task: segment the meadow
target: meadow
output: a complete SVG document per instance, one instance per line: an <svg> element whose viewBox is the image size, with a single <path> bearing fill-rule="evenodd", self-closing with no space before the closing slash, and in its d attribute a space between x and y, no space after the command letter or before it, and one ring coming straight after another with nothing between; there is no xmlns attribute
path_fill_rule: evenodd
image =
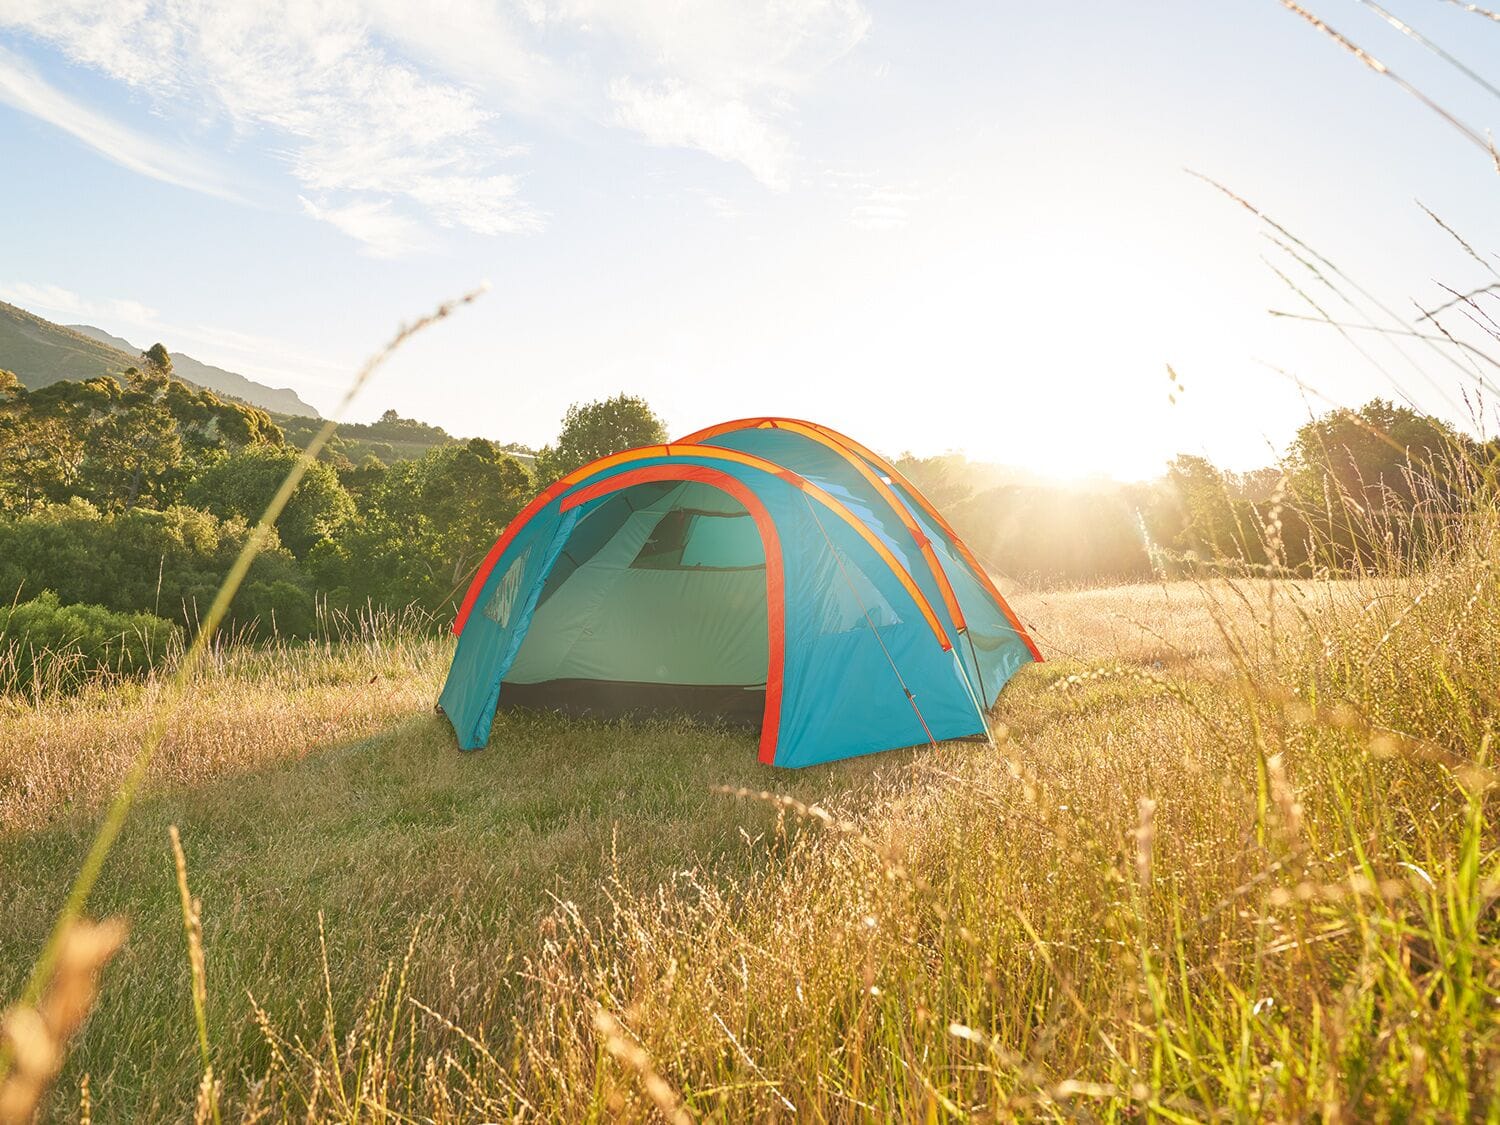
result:
<svg viewBox="0 0 1500 1125"><path fill-rule="evenodd" d="M788 771L759 765L753 735L684 721L599 722L502 712L487 750L463 755L435 704L454 646L442 629L484 548L537 491L604 453L667 440L663 420L630 394L570 407L555 442L536 450L448 433L389 411L370 426L277 416L182 381L162 343L134 359L8 304L0 389L0 773L0 1121L128 1122L1051 1121L1500 1122L1500 644L1500 438L1492 437L1500 274L1481 231L1470 240L1419 204L1462 253L1466 280L1431 288L1415 320L1230 188L1198 176L1253 220L1292 308L1271 315L1336 330L1401 398L1346 410L1287 368L1311 413L1276 463L1241 474L1180 454L1158 481L1076 487L947 455L898 461L987 561L1048 659L1018 672L991 713L991 736ZM1400 127L1381 103L1380 166L1351 159L1365 136L1293 80L1294 56L1277 48L1273 105L1316 123L1320 167L1339 170L1335 190L1300 171L1298 212L1321 190L1349 214L1362 166L1395 183ZM1108 286L1074 193L1088 179L1119 200L1141 199L1106 145L1064 181L1065 240L1035 240L1049 260L1084 251L1088 285ZM1499 170L1495 142L1429 93L1307 9L1280 1L1304 27L1421 103ZM403 341L477 298L478 289L404 326L351 378L336 418ZM1234 143L1308 152L1315 135L1245 116ZM1364 4L1399 35L1494 95L1496 86L1377 4ZM1131 11L1131 100L1176 71L1147 62L1141 13ZM1408 368L1447 401L1448 422L1425 413L1402 387ZM1182 98L1118 135L1165 139ZM190 93L195 69L167 50L156 69ZM1186 100L1209 121L1235 120L1203 87ZM1179 275L1172 244L1122 241ZM1400 231L1372 226L1368 244L1398 262ZM985 302L994 277L975 268L957 277ZM1245 159L1254 181L1277 183L1275 162ZM1088 433L1058 414L1059 449ZM588 270L597 272L611 243L588 239ZM1110 418L1108 440L1132 441L1129 418ZM1359 341L1388 343L1399 377ZM622 229L639 230L646 210L634 194ZM386 208L362 182L357 210ZM465 165L459 131L442 167ZM957 115L923 132L961 136ZM1090 39L1067 28L1071 63ZM1453 1L1490 25L1500 13Z"/></svg>
<svg viewBox="0 0 1500 1125"><path fill-rule="evenodd" d="M955 743L790 772L758 765L750 736L683 723L595 724L549 716L502 715L489 750L463 756L433 710L450 644L386 618L322 641L219 650L199 673L96 891L90 913L127 918L131 931L46 1108L57 1119L554 1120L1377 1119L1500 1120L1500 864L1492 752L1500 597L1492 571L1494 520L1482 515L1423 570L1341 581L1209 580L1016 594L1015 605L1050 656L1009 685L995 713L995 745ZM11 701L0 719L0 991L16 994L88 843L100 807L136 749L163 685L152 679L39 702ZM179 827L192 894L200 900L211 1080L205 1084L193 1017L191 966L168 833Z"/></svg>

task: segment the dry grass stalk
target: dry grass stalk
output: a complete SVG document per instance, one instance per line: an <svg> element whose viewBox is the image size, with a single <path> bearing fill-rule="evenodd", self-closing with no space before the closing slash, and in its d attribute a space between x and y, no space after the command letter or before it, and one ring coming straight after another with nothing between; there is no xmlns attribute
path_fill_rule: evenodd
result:
<svg viewBox="0 0 1500 1125"><path fill-rule="evenodd" d="M1412 84L1395 73L1385 64L1311 12L1292 0L1280 0L1282 6L1297 15L1331 39L1376 73L1388 78L1410 95L1436 113L1470 141L1492 156L1495 151L1491 142L1479 132L1458 118Z"/></svg>
<svg viewBox="0 0 1500 1125"><path fill-rule="evenodd" d="M1278 818L1287 846L1294 849L1299 846L1302 830L1303 808L1294 791L1288 778L1283 753L1277 752L1266 759L1273 803L1278 813Z"/></svg>
<svg viewBox="0 0 1500 1125"><path fill-rule="evenodd" d="M191 975L191 994L203 1073L199 1088L195 1118L199 1122L210 1119L217 1124L220 1119L218 1092L219 1087L214 1078L211 1051L207 1030L206 1009L207 1002L206 967L202 939L201 902L190 894L186 859L177 825L170 825L169 830L188 952Z"/></svg>
<svg viewBox="0 0 1500 1125"><path fill-rule="evenodd" d="M1444 0L1448 3L1452 4L1468 12L1496 22L1500 22L1500 12L1490 10L1464 0Z"/></svg>
<svg viewBox="0 0 1500 1125"><path fill-rule="evenodd" d="M1155 817L1157 806L1156 800L1149 798L1141 798L1138 803L1138 823L1134 833L1137 873L1142 888L1149 888L1151 884L1153 854L1155 839Z"/></svg>
<svg viewBox="0 0 1500 1125"><path fill-rule="evenodd" d="M128 927L118 918L96 923L81 919L73 922L62 936L51 977L36 1007L19 1005L6 1012L0 1026L0 1039L12 1059L9 1071L0 1082L0 1125L23 1125L31 1120L65 1060L68 1045L90 1013L97 998L100 972L124 942ZM88 1108L87 1084L83 1085L82 1104Z"/></svg>
<svg viewBox="0 0 1500 1125"><path fill-rule="evenodd" d="M678 1094L656 1069L649 1053L637 1043L628 1037L624 1028L614 1016L601 1006L594 1012L594 1026L603 1038L605 1047L613 1057L631 1070L639 1079L643 1088L665 1120L672 1125L691 1125L694 1119L684 1106Z"/></svg>

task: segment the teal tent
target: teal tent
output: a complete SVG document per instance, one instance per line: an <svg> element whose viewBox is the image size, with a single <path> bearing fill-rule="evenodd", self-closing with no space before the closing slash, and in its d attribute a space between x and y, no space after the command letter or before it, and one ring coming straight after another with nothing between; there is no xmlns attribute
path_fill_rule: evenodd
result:
<svg viewBox="0 0 1500 1125"><path fill-rule="evenodd" d="M459 642L440 703L465 750L486 745L497 707L543 708L603 716L655 711L693 712L759 728L762 762L797 767L881 750L987 734L985 714L1016 669L1042 655L978 562L932 505L882 457L827 427L790 419L758 417L711 427L672 444L627 450L578 469L542 493L508 526L480 566L454 622Z"/></svg>

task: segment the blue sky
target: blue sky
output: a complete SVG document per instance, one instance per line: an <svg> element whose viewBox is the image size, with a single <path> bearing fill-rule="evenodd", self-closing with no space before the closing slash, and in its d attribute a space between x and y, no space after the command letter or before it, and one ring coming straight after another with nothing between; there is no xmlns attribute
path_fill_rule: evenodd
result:
<svg viewBox="0 0 1500 1125"><path fill-rule="evenodd" d="M368 390L354 417L394 408L457 432L541 444L568 404L624 390L645 395L679 434L728 417L771 413L816 418L890 452L954 450L1059 475L1147 476L1179 450L1242 469L1266 462L1306 416L1309 401L1276 367L1305 380L1316 408L1397 393L1451 417L1467 375L1430 351L1405 345L1436 387L1376 335L1359 339L1375 364L1329 328L1269 318L1267 307L1306 310L1261 259L1276 252L1247 213L1183 171L1196 168L1248 196L1402 313L1489 278L1415 206L1419 198L1484 251L1496 247L1499 179L1482 151L1272 0L905 4L826 0L756 3L572 0L302 0L281 5L237 0L0 0L0 137L9 167L0 181L0 297L62 322L88 321L145 345L155 340L333 406L347 374L402 321L483 280L493 288L479 304L410 344ZM1362 0L1314 0L1316 12L1481 131L1495 122L1500 101L1390 27ZM1386 8L1500 83L1500 25L1443 0L1387 0ZM1168 362L1185 388L1169 403Z"/></svg>

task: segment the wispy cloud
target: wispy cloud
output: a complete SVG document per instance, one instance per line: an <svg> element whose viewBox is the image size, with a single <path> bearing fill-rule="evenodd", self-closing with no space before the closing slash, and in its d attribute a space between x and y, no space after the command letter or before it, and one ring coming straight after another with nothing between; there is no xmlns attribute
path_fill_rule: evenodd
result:
<svg viewBox="0 0 1500 1125"><path fill-rule="evenodd" d="M651 144L696 148L723 160L740 163L765 185L779 191L789 187L788 161L790 149L787 139L740 99L717 97L673 80L643 85L629 79L618 79L610 86L610 94L618 109L619 122L640 132Z"/></svg>
<svg viewBox="0 0 1500 1125"><path fill-rule="evenodd" d="M158 311L138 301L122 299L91 300L63 287L49 283L10 282L0 284L0 299L32 311L40 311L75 322L97 319L110 323L121 322L134 325L148 325L157 322Z"/></svg>
<svg viewBox="0 0 1500 1125"><path fill-rule="evenodd" d="M861 196L850 210L850 221L857 229L874 231L899 229L906 226L910 218L908 204L915 198L911 193L881 188L865 188Z"/></svg>
<svg viewBox="0 0 1500 1125"><path fill-rule="evenodd" d="M424 220L486 234L539 229L540 212L520 199L517 179L496 166L517 151L496 138L496 118L467 87L429 77L387 49L370 31L366 18L354 5L334 0L295 0L197 5L154 0L121 6L112 0L13 0L0 14L0 21L55 46L70 59L140 91L165 108L206 113L281 156L309 204L303 210L386 253L421 244L411 230Z"/></svg>
<svg viewBox="0 0 1500 1125"><path fill-rule="evenodd" d="M197 154L165 144L108 118L83 105L45 81L22 59L0 46L0 101L57 127L127 169L160 181L242 203L243 199L226 186L222 176Z"/></svg>
<svg viewBox="0 0 1500 1125"><path fill-rule="evenodd" d="M420 224L394 212L389 201L362 199L340 205L315 202L304 197L298 197L303 212L313 219L329 223L343 233L360 242L370 256L380 258L398 257L420 248L426 243Z"/></svg>
<svg viewBox="0 0 1500 1125"><path fill-rule="evenodd" d="M848 223L859 230L876 232L902 229L911 222L913 208L933 195L931 185L923 185L917 180L908 177L905 182L877 182L871 172L842 168L827 167L823 169L820 177L823 190L831 200L848 208Z"/></svg>
<svg viewBox="0 0 1500 1125"><path fill-rule="evenodd" d="M871 20L858 0L777 0L759 3L707 0L687 6L659 4L651 0L558 0L554 9L612 37L619 50L616 64L625 72L611 79L608 89L619 122L639 132L649 143L697 149L743 166L768 187L783 191L791 181L794 145L783 121L794 101L824 69L856 46L867 32Z"/></svg>
<svg viewBox="0 0 1500 1125"><path fill-rule="evenodd" d="M697 0L688 6L645 0L433 0L418 6L399 0L131 0L3 0L0 26L50 45L70 61L130 87L167 115L189 115L205 126L228 125L241 148L255 147L283 161L305 214L331 224L380 255L400 254L428 244L442 227L492 236L541 230L547 221L512 164L526 152L508 136L510 122L589 119L629 130L653 145L694 149L742 166L762 184L781 191L793 181L792 107L820 72L860 43L871 21L859 0ZM0 60L0 97L71 132L129 168L203 191L223 187L185 155L148 143L56 92L4 55Z"/></svg>

